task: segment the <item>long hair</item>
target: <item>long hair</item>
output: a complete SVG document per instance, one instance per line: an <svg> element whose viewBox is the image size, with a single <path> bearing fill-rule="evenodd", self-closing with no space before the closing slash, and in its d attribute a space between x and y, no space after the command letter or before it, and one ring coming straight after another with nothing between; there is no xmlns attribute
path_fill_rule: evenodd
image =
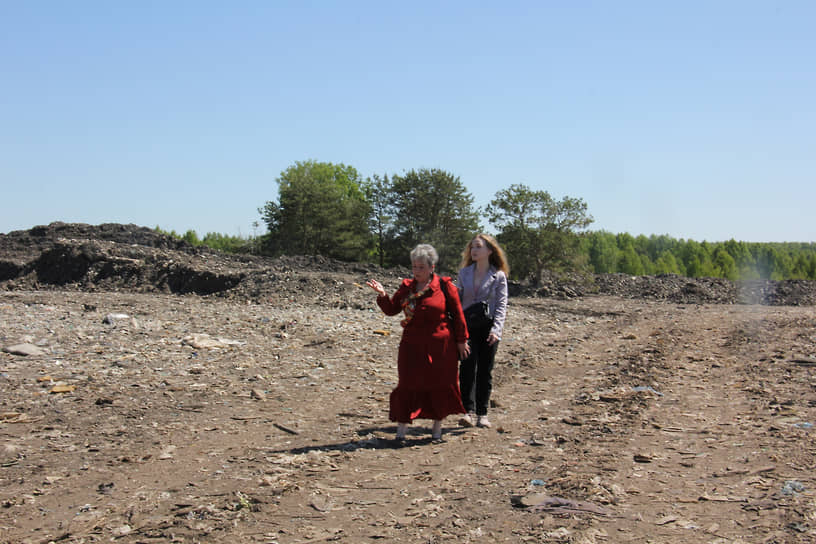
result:
<svg viewBox="0 0 816 544"><path fill-rule="evenodd" d="M473 237L462 253L462 260L459 268L465 268L473 263L471 256L471 248L474 241L479 238L483 241L492 252L489 257L490 264L495 268L504 272L509 279L509 266L507 259L503 250L493 236L484 233L480 233Z"/></svg>

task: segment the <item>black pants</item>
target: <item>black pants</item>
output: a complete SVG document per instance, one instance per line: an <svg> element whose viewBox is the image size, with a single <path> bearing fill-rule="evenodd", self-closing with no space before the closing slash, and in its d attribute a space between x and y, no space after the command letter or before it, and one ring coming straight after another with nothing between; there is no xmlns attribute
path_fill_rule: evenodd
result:
<svg viewBox="0 0 816 544"><path fill-rule="evenodd" d="M490 346L486 343L492 323L484 327L476 330L469 330L470 338L469 342L471 350L469 357L461 362L459 377L461 394L464 407L467 412L474 412L478 415L486 415L492 390L492 372L499 341Z"/></svg>

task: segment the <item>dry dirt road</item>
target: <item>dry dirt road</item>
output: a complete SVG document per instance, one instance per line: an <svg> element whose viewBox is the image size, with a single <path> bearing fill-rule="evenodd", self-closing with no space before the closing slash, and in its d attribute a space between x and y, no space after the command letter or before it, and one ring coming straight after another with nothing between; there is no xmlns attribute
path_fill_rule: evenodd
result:
<svg viewBox="0 0 816 544"><path fill-rule="evenodd" d="M252 303L194 296L45 290L0 291L0 424L0 542L43 543L264 542L268 543L365 542L783 543L816 541L816 488L812 423L816 423L816 317L812 306L688 305L597 297L564 300L512 297L505 338L499 349L491 429L462 429L448 419L442 444L429 441L429 426L414 425L404 448L390 442L395 426L387 421L387 400L396 378L395 360L400 331L398 319L383 316L360 286L363 304L343 307L304 297Z"/></svg>

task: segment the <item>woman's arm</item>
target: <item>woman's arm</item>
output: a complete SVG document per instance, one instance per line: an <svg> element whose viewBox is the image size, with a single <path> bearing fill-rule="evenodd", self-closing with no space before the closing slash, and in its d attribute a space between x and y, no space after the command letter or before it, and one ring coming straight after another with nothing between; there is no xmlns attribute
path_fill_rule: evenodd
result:
<svg viewBox="0 0 816 544"><path fill-rule="evenodd" d="M449 280L442 280L440 277L440 289L446 289L447 294L445 298L447 305L446 310L453 319L453 328L454 336L458 344L466 343L468 336L467 328L462 306L459 295L459 289L452 285L454 283Z"/></svg>
<svg viewBox="0 0 816 544"><path fill-rule="evenodd" d="M495 304L493 312L493 324L488 339L488 344L492 345L501 339L502 334L506 317L506 312L508 300L508 287L506 275L502 271L498 271L494 283L493 288L492 299Z"/></svg>
<svg viewBox="0 0 816 544"><path fill-rule="evenodd" d="M402 301L407 290L406 282L403 283L390 299L382 286L377 280L371 279L365 283L374 290L378 294L377 301L378 305L386 315L395 315L402 310Z"/></svg>
<svg viewBox="0 0 816 544"><path fill-rule="evenodd" d="M473 265L460 269L457 279L457 285L460 298L461 307L466 308L474 302L473 289Z"/></svg>
<svg viewBox="0 0 816 544"><path fill-rule="evenodd" d="M470 346L467 341L468 337L468 332L459 295L461 289L456 287L450 279L444 280L440 277L440 288L444 290L447 295L445 296L446 306L445 311L450 314L453 320L453 333L457 343L457 348L460 360L466 360L470 353Z"/></svg>

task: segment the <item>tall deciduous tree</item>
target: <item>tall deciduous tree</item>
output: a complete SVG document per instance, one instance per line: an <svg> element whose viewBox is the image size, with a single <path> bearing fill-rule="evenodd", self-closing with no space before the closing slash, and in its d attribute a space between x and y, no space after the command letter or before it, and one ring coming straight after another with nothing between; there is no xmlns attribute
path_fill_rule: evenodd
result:
<svg viewBox="0 0 816 544"><path fill-rule="evenodd" d="M557 202L547 191L535 191L522 184L515 184L498 192L488 206L487 211L491 223L499 229L498 239L505 247L514 276L522 278L529 277L538 282L544 269L563 270L572 268L580 249L580 233L594 220L587 213L586 203L582 199L566 197Z"/></svg>
<svg viewBox="0 0 816 544"><path fill-rule="evenodd" d="M586 242L590 266L595 273L614 273L618 271L617 266L620 257L615 235L606 231L596 231L588 234Z"/></svg>
<svg viewBox="0 0 816 544"><path fill-rule="evenodd" d="M380 265L385 267L386 255L388 250L389 242L393 238L394 217L392 190L392 186L387 174L382 177L376 174L369 178L363 183L363 191L370 205L369 228L374 240L374 253Z"/></svg>
<svg viewBox="0 0 816 544"><path fill-rule="evenodd" d="M270 201L259 210L269 229L266 239L266 250L274 254L305 255L321 255L346 260L361 260L365 258L370 245L370 237L368 228L369 204L360 187L360 179L356 169L350 166L309 160L296 163L283 172L277 180L279 187L278 202Z"/></svg>
<svg viewBox="0 0 816 544"><path fill-rule="evenodd" d="M478 216L473 207L473 198L458 178L445 171L437 169L420 169L392 176L391 191L392 196L391 205L393 212L393 244L389 249L388 264L407 264L409 251L418 243L428 243L434 246L440 257L441 270L454 271L459 264L461 252L473 234L479 230Z"/></svg>
<svg viewBox="0 0 816 544"><path fill-rule="evenodd" d="M619 272L631 275L641 275L645 273L643 263L641 258L636 251L633 243L630 241L625 244L620 254L620 258L617 267Z"/></svg>

